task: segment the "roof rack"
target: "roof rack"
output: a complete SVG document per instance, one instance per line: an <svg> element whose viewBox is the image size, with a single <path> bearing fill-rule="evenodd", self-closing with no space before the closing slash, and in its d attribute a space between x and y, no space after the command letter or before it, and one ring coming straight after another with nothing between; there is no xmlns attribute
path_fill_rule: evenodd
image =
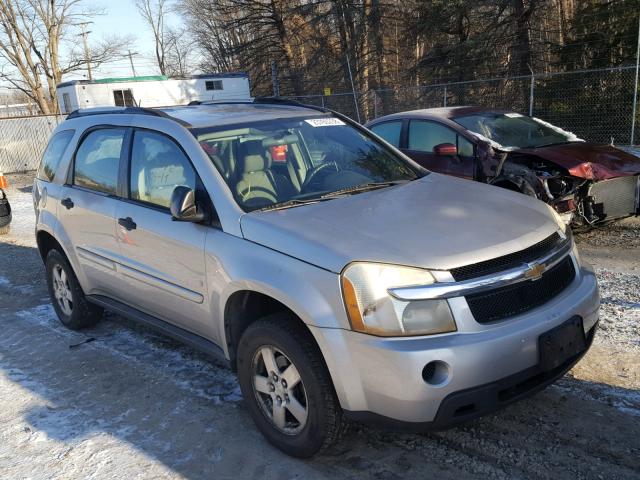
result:
<svg viewBox="0 0 640 480"><path fill-rule="evenodd" d="M186 127L191 125L182 120L171 116L164 111L141 107L95 107L97 108L83 109L78 109L71 112L67 117L67 119L71 119L97 115L122 114L133 114L155 116L170 119L179 123Z"/></svg>
<svg viewBox="0 0 640 480"><path fill-rule="evenodd" d="M279 97L269 96L267 97L255 97L251 100L220 100L200 101L196 100L188 103L188 106L207 105L222 105L245 104L275 104L295 106L311 109L323 112L332 112L332 110L322 107L302 103L295 100Z"/></svg>

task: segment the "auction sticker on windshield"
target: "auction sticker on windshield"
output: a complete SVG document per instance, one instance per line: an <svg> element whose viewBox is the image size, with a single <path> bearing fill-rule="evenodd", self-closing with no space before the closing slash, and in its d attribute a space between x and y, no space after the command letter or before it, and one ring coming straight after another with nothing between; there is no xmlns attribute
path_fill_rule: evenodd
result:
<svg viewBox="0 0 640 480"><path fill-rule="evenodd" d="M308 119L304 121L314 127L334 126L345 125L343 121L337 118L318 118L314 119Z"/></svg>

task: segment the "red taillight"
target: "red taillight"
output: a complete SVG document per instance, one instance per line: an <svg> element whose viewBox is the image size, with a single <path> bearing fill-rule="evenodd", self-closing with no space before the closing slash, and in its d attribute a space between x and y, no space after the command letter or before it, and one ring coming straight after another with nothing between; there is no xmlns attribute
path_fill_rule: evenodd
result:
<svg viewBox="0 0 640 480"><path fill-rule="evenodd" d="M287 145L274 145L276 146L272 146L270 150L271 156L274 162L286 162Z"/></svg>
<svg viewBox="0 0 640 480"><path fill-rule="evenodd" d="M5 176L0 172L0 188L6 189L7 187L8 189L8 181L7 181Z"/></svg>

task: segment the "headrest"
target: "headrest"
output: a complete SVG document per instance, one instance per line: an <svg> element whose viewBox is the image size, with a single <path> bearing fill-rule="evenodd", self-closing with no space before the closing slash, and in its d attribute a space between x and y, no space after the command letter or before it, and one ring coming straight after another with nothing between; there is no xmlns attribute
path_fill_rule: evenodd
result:
<svg viewBox="0 0 640 480"><path fill-rule="evenodd" d="M267 170L271 166L270 161L266 154L261 141L257 140L255 141L247 141L240 144L240 154L241 164L240 166L242 173L247 173Z"/></svg>

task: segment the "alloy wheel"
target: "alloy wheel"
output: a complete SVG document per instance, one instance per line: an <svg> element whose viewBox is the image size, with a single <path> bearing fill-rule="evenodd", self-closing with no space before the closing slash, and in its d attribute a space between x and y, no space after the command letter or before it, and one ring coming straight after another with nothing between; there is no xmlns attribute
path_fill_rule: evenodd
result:
<svg viewBox="0 0 640 480"><path fill-rule="evenodd" d="M252 364L253 368L253 391L263 413L280 432L290 435L295 435L302 431L307 423L308 415L308 403L306 391L297 368L283 352L275 347L266 345L258 349L254 355Z"/></svg>
<svg viewBox="0 0 640 480"><path fill-rule="evenodd" d="M73 298L67 274L60 264L56 264L53 269L53 289L55 298L60 308L65 315L70 316L73 310Z"/></svg>

